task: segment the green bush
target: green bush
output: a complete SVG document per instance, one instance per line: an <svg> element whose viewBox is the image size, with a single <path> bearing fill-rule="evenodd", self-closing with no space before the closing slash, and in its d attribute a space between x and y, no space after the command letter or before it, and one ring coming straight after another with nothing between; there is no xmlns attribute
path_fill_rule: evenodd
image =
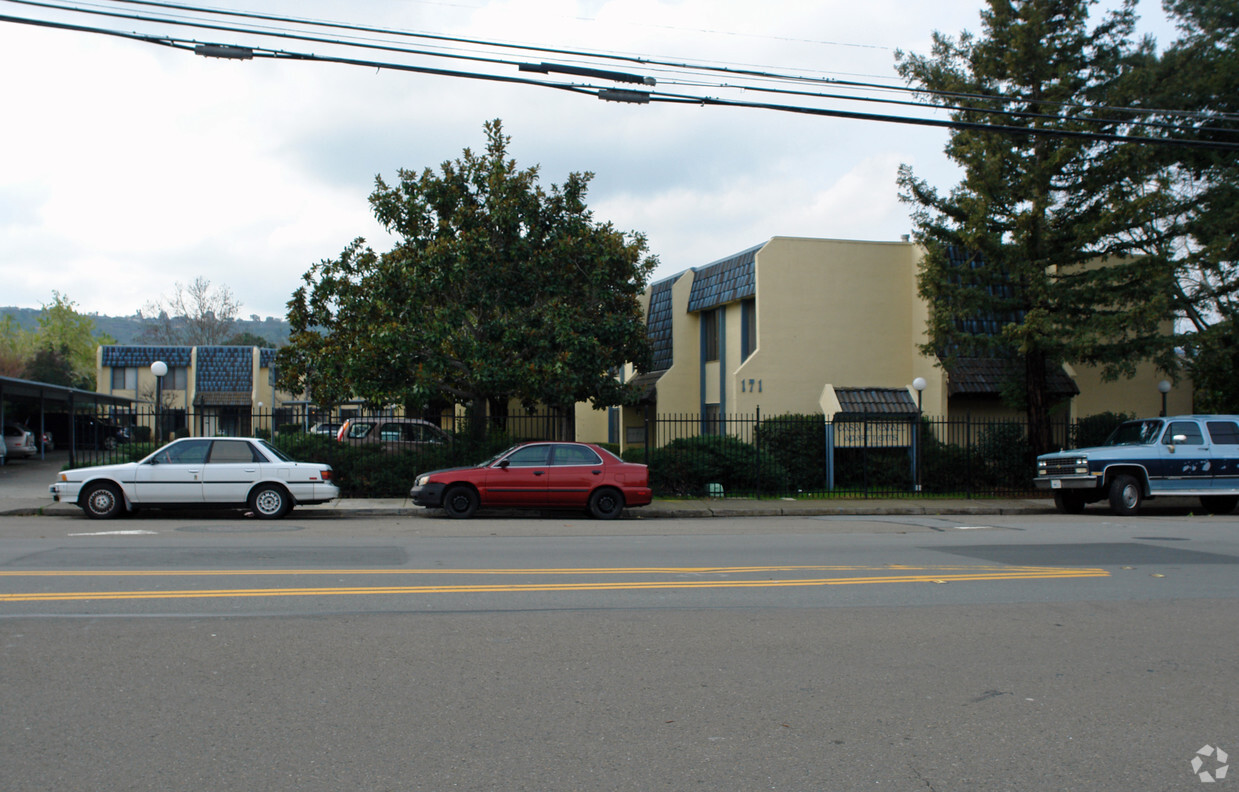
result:
<svg viewBox="0 0 1239 792"><path fill-rule="evenodd" d="M923 491L938 494L959 493L970 489L972 478L982 465L978 455L961 446L941 443L926 431L921 460L920 478Z"/></svg>
<svg viewBox="0 0 1239 792"><path fill-rule="evenodd" d="M974 484L984 488L1011 489L1024 490L1032 488L1032 482L1035 476L1035 460L1023 425L1018 422L989 424L979 434L975 449L976 453L983 462L982 469L984 473L981 479L974 479Z"/></svg>
<svg viewBox="0 0 1239 792"><path fill-rule="evenodd" d="M835 449L835 485L838 489L861 490L897 490L906 491L912 489L913 479L912 458L907 447L884 448L843 447Z"/></svg>
<svg viewBox="0 0 1239 792"><path fill-rule="evenodd" d="M759 458L756 446L730 436L704 435L690 438L681 438L650 452L650 484L656 493L689 496L703 496L709 494L709 484L720 484L726 494L781 490L787 487L787 472L768 457ZM629 449L631 461L644 462L644 449Z"/></svg>
<svg viewBox="0 0 1239 792"><path fill-rule="evenodd" d="M1119 424L1135 417L1123 413L1106 412L1079 419L1074 427L1072 448L1084 448L1102 445Z"/></svg>
<svg viewBox="0 0 1239 792"><path fill-rule="evenodd" d="M820 491L826 489L826 439L824 415L786 414L763 420L755 429L755 442L764 460L768 457L785 472L787 477L782 491Z"/></svg>
<svg viewBox="0 0 1239 792"><path fill-rule="evenodd" d="M444 444L429 444L410 450L388 451L376 445L355 445L339 442L330 436L297 432L278 436L275 445L295 460L327 463L332 467L335 481L343 497L360 498L405 498L417 474L442 468L473 465L489 458L514 444L505 434L499 433L479 441L459 436Z"/></svg>

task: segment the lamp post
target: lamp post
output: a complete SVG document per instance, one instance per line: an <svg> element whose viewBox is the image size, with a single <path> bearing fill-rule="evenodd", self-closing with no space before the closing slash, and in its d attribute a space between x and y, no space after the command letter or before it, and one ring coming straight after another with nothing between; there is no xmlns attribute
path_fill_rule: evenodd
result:
<svg viewBox="0 0 1239 792"><path fill-rule="evenodd" d="M1164 418L1167 414L1167 395L1171 389L1171 383L1167 380L1162 380L1158 383L1157 388L1161 395L1161 409L1160 416Z"/></svg>
<svg viewBox="0 0 1239 792"><path fill-rule="evenodd" d="M150 369L156 380L155 419L155 435L156 445L161 444L161 423L162 381L163 377L167 374L168 367L165 362L157 360L151 364Z"/></svg>
<svg viewBox="0 0 1239 792"><path fill-rule="evenodd" d="M914 459L915 489L918 493L922 490L920 468L920 452L922 425L922 394L928 383L923 377L916 377L911 384L917 394L917 406L916 431L914 437Z"/></svg>

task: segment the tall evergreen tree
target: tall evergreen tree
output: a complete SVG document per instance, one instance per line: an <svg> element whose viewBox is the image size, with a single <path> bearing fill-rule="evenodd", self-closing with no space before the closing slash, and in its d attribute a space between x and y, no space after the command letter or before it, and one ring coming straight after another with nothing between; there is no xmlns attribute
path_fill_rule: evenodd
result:
<svg viewBox="0 0 1239 792"><path fill-rule="evenodd" d="M1174 150L1167 166L1178 210L1171 216L1174 251L1182 263L1182 295L1192 332L1184 339L1195 389L1197 410L1212 412L1231 412L1239 408L1239 175L1239 155L1233 150L1194 149ZM1234 145L1239 142L1239 5L1232 0L1169 0L1165 7L1178 24L1180 36L1165 53L1149 91L1153 108L1173 107L1190 112L1192 116L1167 115L1162 119L1175 129L1170 134Z"/></svg>
<svg viewBox="0 0 1239 792"><path fill-rule="evenodd" d="M1027 412L1033 451L1050 450L1048 374L1064 362L1098 365L1109 378L1132 374L1138 361L1151 360L1168 369L1174 365L1173 341L1167 330L1175 312L1174 265L1165 255L1128 256L1139 249L1137 231L1161 210L1162 197L1154 182L1159 164L1149 147L1094 137L1130 133L1132 116L1111 108L1124 102L1134 77L1153 57L1151 40L1133 44L1134 0L1090 25L1091 0L988 0L979 38L965 32L957 40L936 32L931 56L898 54L898 71L931 102L947 108L960 127L953 131L945 153L963 169L963 180L945 195L902 166L899 180L903 199L914 206L915 237L927 248L917 285L931 308L926 353L939 355L948 367L954 358L995 357L1011 360L1012 384L1006 393ZM994 124L1018 128L1017 132L987 129Z"/></svg>

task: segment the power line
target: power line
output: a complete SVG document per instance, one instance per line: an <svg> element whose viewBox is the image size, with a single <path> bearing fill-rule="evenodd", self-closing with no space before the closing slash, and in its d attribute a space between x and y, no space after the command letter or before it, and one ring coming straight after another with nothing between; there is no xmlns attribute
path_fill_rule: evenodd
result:
<svg viewBox="0 0 1239 792"><path fill-rule="evenodd" d="M961 114L970 113L1033 121L1042 120L1061 121L1060 117L1021 111L967 107L935 107L954 111L956 116L947 120L932 118L877 114L783 104L731 100L714 97L654 91L619 90L607 87L439 68L348 57L292 52L261 47L207 43L170 36L110 30L41 19L0 16L1 21L113 36L220 57L316 61L415 73L535 86L593 95L603 100L642 103L652 102L759 109L830 117L1017 135L1039 135L1104 142L1121 142L1230 150L1239 150L1239 143L1176 137L1158 138L1046 127L963 121ZM654 84L654 79L608 70L544 62L536 64L501 58L423 51L383 44L349 42L281 31L274 32L200 22L158 18L27 0L4 1L69 12L122 18L137 21L348 47L409 55L450 58L544 74L558 73L615 81ZM703 83L696 87L705 87L848 101L878 102L926 107L918 103L755 86ZM338 23L313 23L283 17L219 11L138 0L118 0L130 4L173 7L179 10L251 17L288 24L320 24L336 27ZM1120 121L1091 118L1074 118L1075 123L1097 125L1140 126L1179 131L1174 125L1136 119ZM605 59L613 56L517 45L494 45L529 51ZM771 80L802 81L810 78L785 75L746 73ZM493 45L488 42L435 36L431 38L459 43ZM368 32L391 32L373 28L363 28ZM361 26L342 26L360 31Z"/></svg>
<svg viewBox="0 0 1239 792"><path fill-rule="evenodd" d="M284 23L415 38L462 44L511 49L573 57L618 60L644 66L658 66L763 79L794 81L908 93L957 99L990 102L1017 102L1021 99L993 95L942 91L826 77L781 74L763 69L697 64L639 56L544 47L413 32L394 29L213 8L149 0L110 0L118 3ZM1083 105L1078 103L1045 101L1041 104L1071 109L1086 109L1094 111L1145 114L1152 112L1164 115L1198 118L1239 120L1239 114L1221 114L1214 116L1194 111L1107 106ZM942 109L975 109L948 106ZM28 0L10 0L23 3Z"/></svg>

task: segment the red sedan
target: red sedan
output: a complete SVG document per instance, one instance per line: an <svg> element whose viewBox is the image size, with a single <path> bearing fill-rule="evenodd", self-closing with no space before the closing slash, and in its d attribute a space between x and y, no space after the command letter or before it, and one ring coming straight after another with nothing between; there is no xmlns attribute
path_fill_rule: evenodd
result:
<svg viewBox="0 0 1239 792"><path fill-rule="evenodd" d="M646 465L625 462L598 445L573 442L532 442L515 446L474 467L447 469L418 475L409 496L417 505L443 509L453 518L468 518L484 507L579 508L600 519L613 519L626 508L650 504L652 498Z"/></svg>

